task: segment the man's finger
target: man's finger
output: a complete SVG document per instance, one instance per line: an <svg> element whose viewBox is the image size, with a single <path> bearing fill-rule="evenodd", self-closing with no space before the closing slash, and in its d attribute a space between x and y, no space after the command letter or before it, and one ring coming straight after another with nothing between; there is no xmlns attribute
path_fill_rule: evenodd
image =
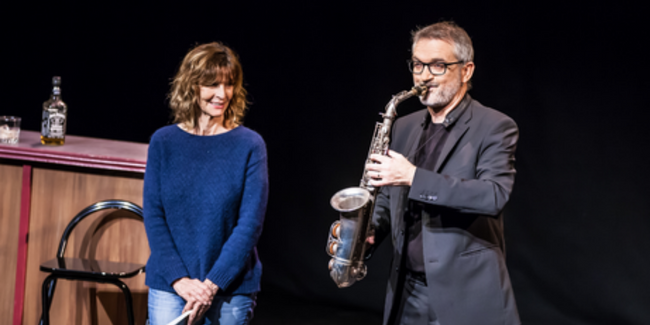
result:
<svg viewBox="0 0 650 325"><path fill-rule="evenodd" d="M382 180L371 179L369 182L370 185L375 187L379 187L383 186L387 183L386 181L382 179Z"/></svg>
<svg viewBox="0 0 650 325"><path fill-rule="evenodd" d="M370 157L371 160L376 161L380 163L382 163L390 159L389 157L383 155L377 154L371 154Z"/></svg>
<svg viewBox="0 0 650 325"><path fill-rule="evenodd" d="M399 155L402 155L400 154L399 153L389 149L388 156L391 157L395 157Z"/></svg>

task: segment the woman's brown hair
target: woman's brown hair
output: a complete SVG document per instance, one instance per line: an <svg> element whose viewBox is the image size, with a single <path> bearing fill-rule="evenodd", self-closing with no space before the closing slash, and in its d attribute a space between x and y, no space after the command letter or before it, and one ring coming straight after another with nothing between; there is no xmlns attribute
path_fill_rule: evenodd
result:
<svg viewBox="0 0 650 325"><path fill-rule="evenodd" d="M224 114L224 126L230 128L241 124L248 104L246 98L247 92L243 87L243 74L241 65L236 53L226 46L218 42L213 42L197 46L188 52L182 62L171 84L171 89L168 96L175 123L182 123L191 128L195 127L201 113L198 103L200 86L208 86L218 83L224 83L233 86L233 96Z"/></svg>

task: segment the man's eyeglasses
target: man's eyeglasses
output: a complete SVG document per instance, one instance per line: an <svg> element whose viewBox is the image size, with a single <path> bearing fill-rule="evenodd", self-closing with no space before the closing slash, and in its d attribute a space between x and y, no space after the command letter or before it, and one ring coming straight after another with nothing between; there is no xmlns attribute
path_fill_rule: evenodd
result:
<svg viewBox="0 0 650 325"><path fill-rule="evenodd" d="M439 62L425 63L415 60L409 60L407 61L410 72L414 74L421 74L424 70L425 67L428 67L429 71L432 75L445 75L448 66L458 64L464 63L464 61L450 62L452 63Z"/></svg>

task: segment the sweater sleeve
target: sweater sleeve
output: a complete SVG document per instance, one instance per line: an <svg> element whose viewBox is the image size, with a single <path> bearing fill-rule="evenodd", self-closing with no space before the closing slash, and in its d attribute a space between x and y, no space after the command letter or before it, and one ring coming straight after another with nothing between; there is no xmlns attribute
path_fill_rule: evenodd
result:
<svg viewBox="0 0 650 325"><path fill-rule="evenodd" d="M268 185L267 158L265 145L262 139L258 138L259 140L253 148L247 162L245 176L243 193L241 199L237 223L232 233L226 241L218 258L214 265L206 276L223 290L227 290L229 285L240 275L254 250L261 233L266 210L268 195Z"/></svg>
<svg viewBox="0 0 650 325"><path fill-rule="evenodd" d="M162 203L160 190L161 168L161 163L164 158L162 147L162 143L155 134L152 138L149 148L144 180L143 200L144 220L145 228L152 254L152 256L156 256L157 260L153 261L161 271L161 274L169 286L176 280L182 277L190 276L179 254L174 242L166 220L165 211Z"/></svg>

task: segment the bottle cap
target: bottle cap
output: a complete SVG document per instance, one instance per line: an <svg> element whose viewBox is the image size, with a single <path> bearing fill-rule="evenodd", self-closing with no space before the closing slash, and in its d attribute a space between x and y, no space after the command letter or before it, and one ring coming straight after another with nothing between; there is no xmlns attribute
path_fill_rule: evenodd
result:
<svg viewBox="0 0 650 325"><path fill-rule="evenodd" d="M61 77L59 76L55 76L52 78L52 82L53 86L60 86L61 84Z"/></svg>

